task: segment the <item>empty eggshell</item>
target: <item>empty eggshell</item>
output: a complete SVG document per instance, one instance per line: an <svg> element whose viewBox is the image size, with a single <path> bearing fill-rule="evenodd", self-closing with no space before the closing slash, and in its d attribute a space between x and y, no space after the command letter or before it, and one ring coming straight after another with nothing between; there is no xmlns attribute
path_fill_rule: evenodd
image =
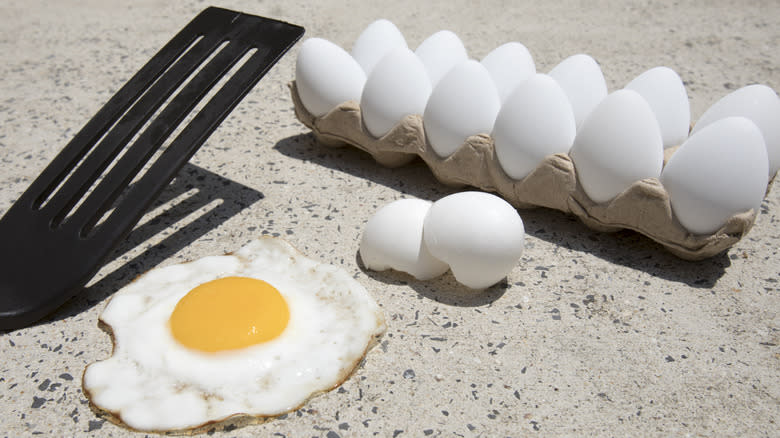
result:
<svg viewBox="0 0 780 438"><path fill-rule="evenodd" d="M580 127L569 154L574 164L578 179L585 193L596 203L608 202L636 181L646 178L657 178L660 174L663 162L663 148L659 126L648 103L635 91L625 89L612 92L593 111Z"/></svg>
<svg viewBox="0 0 780 438"><path fill-rule="evenodd" d="M457 65L467 60L468 58L467 52L461 40L452 32L447 30L443 30L433 34L425 39L417 48L415 52L425 66L430 78L432 86L435 87L444 75Z"/></svg>
<svg viewBox="0 0 780 438"><path fill-rule="evenodd" d="M368 220L360 243L359 252L362 261L366 268L378 271L393 269L408 273L420 280L428 280L441 275L449 269L446 264L431 255L423 239L423 224L432 202L416 199L402 199L390 203L382 207Z"/></svg>
<svg viewBox="0 0 780 438"><path fill-rule="evenodd" d="M681 78L675 71L667 67L655 67L641 74L627 84L625 88L636 91L648 102L656 117L661 131L664 147L679 146L687 139L690 127L690 106L687 93Z"/></svg>
<svg viewBox="0 0 780 438"><path fill-rule="evenodd" d="M524 229L522 220L514 207L502 199L492 194L472 191L453 194L436 201L430 208L424 222L423 237L432 255L448 264L457 281L472 289L482 289L497 283L509 273L517 263L522 253L524 244Z"/></svg>
<svg viewBox="0 0 780 438"><path fill-rule="evenodd" d="M501 104L496 87L486 68L480 63L474 60L468 60L451 69L433 89L426 106L423 117L423 124L427 139L435 152L441 157L447 157L457 150L469 136L483 133L490 134Z"/></svg>
<svg viewBox="0 0 780 438"><path fill-rule="evenodd" d="M673 212L681 224L693 234L710 234L721 228L732 215L752 209L757 212L764 197L768 178L768 159L761 130L750 120L743 117L728 117L712 123L694 133L672 156L663 171L660 180L669 194Z"/></svg>
<svg viewBox="0 0 780 438"><path fill-rule="evenodd" d="M363 91L360 103L362 117L368 131L376 137L381 137L401 121L403 117L409 114L423 114L427 101L432 89L428 75L421 61L412 51L405 47L396 47L389 52L375 67L367 79Z"/></svg>
<svg viewBox="0 0 780 438"><path fill-rule="evenodd" d="M576 135L576 126L572 107L565 93L558 83L546 74L535 74L528 80L520 84L503 104L497 116L492 133L498 162L509 177L517 180L525 178L548 155L559 152L568 152Z"/></svg>
<svg viewBox="0 0 780 438"><path fill-rule="evenodd" d="M486 55L480 62L484 65L491 75L496 85L502 102L504 102L516 87L536 73L535 64L531 55L527 48L522 44L518 42L509 42L496 48Z"/></svg>
<svg viewBox="0 0 780 438"><path fill-rule="evenodd" d="M371 23L359 36L355 42L351 53L353 57L363 69L367 77L371 73L376 64L391 50L397 47L407 47L406 40L400 31L393 23L386 19L380 19Z"/></svg>
<svg viewBox="0 0 780 438"><path fill-rule="evenodd" d="M752 120L762 132L767 150L769 162L768 172L771 178L780 168L780 98L774 90L765 85L756 84L740 88L722 98L710 107L697 122L692 130L692 134L712 123L720 119L731 116L741 116Z"/></svg>
<svg viewBox="0 0 780 438"><path fill-rule="evenodd" d="M569 98L573 109L578 129L590 113L608 94L606 82L598 64L591 56L584 54L576 54L564 60L550 71L549 75L559 82Z"/></svg>
<svg viewBox="0 0 780 438"><path fill-rule="evenodd" d="M310 38L303 42L296 61L296 67L295 78L298 94L304 107L315 116L321 117L341 103L351 100L359 101L366 78L364 71L356 61L344 50L336 44L320 38Z"/></svg>

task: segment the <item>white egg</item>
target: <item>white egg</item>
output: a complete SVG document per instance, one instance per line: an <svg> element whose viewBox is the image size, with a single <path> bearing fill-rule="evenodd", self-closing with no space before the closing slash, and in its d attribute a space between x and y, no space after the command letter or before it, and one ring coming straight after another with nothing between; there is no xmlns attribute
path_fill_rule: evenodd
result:
<svg viewBox="0 0 780 438"><path fill-rule="evenodd" d="M281 239L266 238L251 242L232 255L208 257L192 262L153 269L116 293L99 317L112 331L114 346L111 358L88 365L83 376L83 390L97 408L111 413L132 429L147 431L158 431L189 429L237 415L274 416L296 409L313 395L334 388L347 378L385 327L381 311L367 291L344 270L306 258Z"/></svg>
<svg viewBox="0 0 780 438"><path fill-rule="evenodd" d="M694 133L672 156L664 168L660 180L669 194L673 212L681 224L693 234L710 234L721 228L732 215L752 209L758 212L765 193L768 180L768 159L763 137L759 128L749 119L742 117L727 117L712 123Z"/></svg>
<svg viewBox="0 0 780 438"><path fill-rule="evenodd" d="M527 48L522 44L518 42L509 42L498 47L486 55L480 62L484 65L491 75L497 87L502 103L509 96L519 84L528 79L536 73L535 64L531 55Z"/></svg>
<svg viewBox="0 0 780 438"><path fill-rule="evenodd" d="M433 34L425 39L417 48L415 52L425 66L430 78L432 86L435 87L444 75L457 65L467 60L468 58L467 52L461 40L452 32L447 30L443 30Z"/></svg>
<svg viewBox="0 0 780 438"><path fill-rule="evenodd" d="M501 105L497 90L490 75L484 66L475 60L468 60L455 67L440 80L431 93L423 115L423 123L426 136L433 150L441 157L447 157L457 150L469 136L490 133Z"/></svg>
<svg viewBox="0 0 780 438"><path fill-rule="evenodd" d="M528 80L520 84L503 104L497 116L492 134L499 163L509 177L519 180L525 178L546 156L559 152L568 152L573 142L576 132L576 125L571 105L565 93L558 83L548 75L535 74Z"/></svg>
<svg viewBox="0 0 780 438"><path fill-rule="evenodd" d="M402 199L387 204L377 211L367 222L360 244L359 253L365 267L372 270L380 271L392 269L408 273L420 280L428 280L444 274L449 268L446 264L432 256L423 239L423 224L432 202L418 199Z"/></svg>
<svg viewBox="0 0 780 438"><path fill-rule="evenodd" d="M366 80L366 76L362 68L349 54L336 44L320 38L310 38L302 43L296 62L295 82L298 94L304 107L312 114L317 117L322 116L343 102L352 100L359 101Z"/></svg>
<svg viewBox="0 0 780 438"><path fill-rule="evenodd" d="M569 98L573 109L578 129L590 113L607 95L607 86L602 72L597 62L587 54L577 54L565 59L550 71L549 75L559 82Z"/></svg>
<svg viewBox="0 0 780 438"><path fill-rule="evenodd" d="M635 91L623 89L611 93L597 106L581 126L576 136L569 154L574 164L578 179L585 193L595 202L602 203L611 200L636 181L646 178L657 178L660 174L663 163L663 147L659 125L648 103Z"/></svg>
<svg viewBox="0 0 780 438"><path fill-rule="evenodd" d="M400 31L393 23L386 19L380 19L373 22L359 35L354 44L351 53L353 57L363 69L366 75L370 74L377 63L391 50L398 47L407 47L406 40Z"/></svg>
<svg viewBox="0 0 780 438"><path fill-rule="evenodd" d="M681 78L675 71L667 67L655 67L641 74L627 84L625 88L636 91L648 102L656 117L661 131L664 147L680 146L687 138L690 128L690 106L687 93Z"/></svg>
<svg viewBox="0 0 780 438"><path fill-rule="evenodd" d="M376 137L381 137L401 121L404 116L411 114L423 114L427 101L432 89L429 77L421 61L412 51L405 47L397 47L389 52L375 67L368 77L364 87L360 102L362 116L366 127L370 133Z"/></svg>
<svg viewBox="0 0 780 438"><path fill-rule="evenodd" d="M763 135L769 159L769 175L773 177L780 168L780 98L775 91L765 85L756 84L740 88L723 97L709 108L694 125L693 133L716 121L729 116L741 116L752 120L759 128Z"/></svg>
<svg viewBox="0 0 780 438"><path fill-rule="evenodd" d="M462 192L447 196L435 202L431 207L424 221L423 237L432 255L448 264L457 281L472 289L482 289L497 283L509 273L517 263L523 251L524 243L524 230L523 223L516 209L504 200L494 195L482 192Z"/></svg>

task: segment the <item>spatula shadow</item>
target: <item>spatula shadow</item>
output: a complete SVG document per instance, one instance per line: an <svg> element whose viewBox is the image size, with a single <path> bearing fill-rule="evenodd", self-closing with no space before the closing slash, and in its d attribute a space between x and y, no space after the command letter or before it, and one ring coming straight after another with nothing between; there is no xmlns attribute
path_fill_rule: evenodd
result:
<svg viewBox="0 0 780 438"><path fill-rule="evenodd" d="M685 261L666 251L661 245L638 233L628 230L611 233L599 232L588 228L572 215L547 208L519 209L524 222L526 234L576 252L586 253L615 264L643 271L656 277L685 284L697 288L711 288L723 275L731 263L727 252L701 261ZM336 171L343 172L421 199L435 201L446 195L471 188L447 186L437 181L425 163L418 159L400 168L387 168L380 165L367 153L351 146L333 148L320 144L311 132L286 138L275 144L275 149L286 156L312 162Z"/></svg>
<svg viewBox="0 0 780 438"><path fill-rule="evenodd" d="M172 232L163 239L123 262L118 267L87 287L46 319L38 323L67 318L84 312L129 283L139 275L159 264L256 202L265 197L261 192L230 180L189 162L180 171L176 178L165 188L149 211L161 210L152 217L136 226L113 252L104 266L116 261L127 253L181 221L184 225ZM189 223L190 216L197 214Z"/></svg>

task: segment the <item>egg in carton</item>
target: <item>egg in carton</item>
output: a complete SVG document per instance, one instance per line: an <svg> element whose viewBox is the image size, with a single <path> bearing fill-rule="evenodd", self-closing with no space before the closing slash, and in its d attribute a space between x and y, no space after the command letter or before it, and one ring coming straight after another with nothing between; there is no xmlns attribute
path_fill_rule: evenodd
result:
<svg viewBox="0 0 780 438"><path fill-rule="evenodd" d="M441 182L451 185L470 186L497 193L518 208L549 207L576 215L588 226L601 231L634 230L653 239L681 258L695 260L710 257L732 246L749 231L780 160L780 131L776 120L780 114L780 99L768 86L748 86L722 99L703 115L693 130L717 121L717 127L689 139L690 118L687 95L681 80L672 70L661 66L647 71L622 89L608 95L598 63L582 53L566 59L547 75L537 74L527 51L519 42L502 45L479 62L466 59L465 50L451 31L436 32L412 52L391 23L380 20L367 28L355 44L352 55L326 40L315 38L306 41L299 54L295 80L290 86L297 117L326 145L351 144L371 154L382 166L399 167L419 156ZM395 42L367 66L357 49L366 43L366 34L395 29ZM432 75L424 48L436 44L436 61L452 63L448 75ZM533 123L539 123L541 110L558 123L540 135ZM671 166L664 167L681 142L688 145ZM507 152L506 139L512 136L521 155ZM513 72L515 84L507 83L504 68ZM449 97L471 94L464 102ZM459 110L459 103L469 103L466 110ZM589 117L590 112L601 112L600 117Z"/></svg>
<svg viewBox="0 0 780 438"><path fill-rule="evenodd" d="M352 145L371 154L378 163L390 167L403 166L418 156L425 162L438 180L448 185L469 186L497 193L518 208L546 207L573 214L590 228L606 232L630 229L645 235L683 259L698 260L714 256L732 246L748 233L755 221L756 211L750 210L733 216L717 231L708 235L695 235L683 228L673 215L668 194L657 178L648 178L637 181L609 202L598 203L590 199L578 181L573 163L568 154L558 153L548 156L523 180L514 180L507 176L496 159L493 139L485 134L470 136L451 156L440 158L427 144L421 115L408 115L387 134L378 139L369 134L363 125L359 103L352 101L344 102L322 117L315 117L301 104L294 82L290 87L296 115L301 122L308 127L322 144L332 146Z"/></svg>

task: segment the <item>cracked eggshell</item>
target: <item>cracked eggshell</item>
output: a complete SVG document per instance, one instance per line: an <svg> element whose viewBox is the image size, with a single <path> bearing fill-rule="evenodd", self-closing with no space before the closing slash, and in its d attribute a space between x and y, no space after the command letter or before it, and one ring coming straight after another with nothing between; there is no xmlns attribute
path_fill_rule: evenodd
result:
<svg viewBox="0 0 780 438"><path fill-rule="evenodd" d="M366 79L366 75L358 63L344 50L336 44L321 38L310 38L302 43L296 62L295 80L298 94L304 107L312 114L317 117L321 117L341 103L351 100L359 101Z"/></svg>
<svg viewBox="0 0 780 438"><path fill-rule="evenodd" d="M396 47L407 47L406 40L400 31L393 23L386 19L378 19L365 28L356 40L353 46L351 54L352 56L362 68L367 76L370 75L374 68L385 55Z"/></svg>
<svg viewBox="0 0 780 438"><path fill-rule="evenodd" d="M648 102L656 117L661 131L664 148L681 145L687 139L690 128L690 106L687 93L682 80L676 72L670 68L661 66L650 69L641 74L628 83L625 88L636 91Z"/></svg>
<svg viewBox="0 0 780 438"><path fill-rule="evenodd" d="M694 133L672 156L663 171L660 180L669 194L673 212L681 224L693 234L710 234L722 227L731 216L751 209L758 212L765 193L768 180L768 159L763 137L755 123L745 117L727 117L710 124Z"/></svg>
<svg viewBox="0 0 780 438"><path fill-rule="evenodd" d="M435 87L444 75L457 65L467 60L468 58L467 52L461 40L453 32L446 30L442 30L431 35L424 40L417 48L415 52L425 66L430 78L432 86Z"/></svg>
<svg viewBox="0 0 780 438"><path fill-rule="evenodd" d="M723 97L709 108L699 119L692 129L692 134L712 123L729 116L740 116L748 118L756 124L761 131L766 145L769 162L768 175L773 177L780 168L780 98L775 91L766 85L757 84L740 88Z"/></svg>
<svg viewBox="0 0 780 438"><path fill-rule="evenodd" d="M424 66L417 56L406 47L396 47L383 57L368 77L364 87L360 103L363 120L369 132L376 137L381 137L388 132L407 115L423 113L432 89L430 81Z"/></svg>
<svg viewBox="0 0 780 438"><path fill-rule="evenodd" d="M594 202L601 203L610 201L636 181L646 178L656 178L660 176L663 160L663 147L660 130L654 114L647 101L634 91L624 89L613 92L600 103L583 123L578 131L569 154L574 164L578 179L584 191Z"/></svg>
<svg viewBox="0 0 780 438"><path fill-rule="evenodd" d="M448 264L457 281L472 289L481 289L486 288L500 281L515 267L523 251L524 243L524 230L523 223L516 209L507 202L497 196L482 192L471 191L458 193L441 198L431 206L424 223L423 237L432 255Z"/></svg>
<svg viewBox="0 0 780 438"><path fill-rule="evenodd" d="M509 177L518 180L525 178L547 156L554 153L569 151L576 134L576 125L571 105L565 93L558 83L548 75L536 74L519 85L503 104L496 119L492 134L494 141L496 155L500 165Z"/></svg>
<svg viewBox="0 0 780 438"><path fill-rule="evenodd" d="M440 276L448 270L448 266L431 255L423 239L423 222L432 204L428 201L417 199L402 199L390 203L382 207L368 220L360 243L359 252L362 261L366 268L377 271L392 269L408 273L419 280L427 280Z"/></svg>
<svg viewBox="0 0 780 438"><path fill-rule="evenodd" d="M456 151L469 136L490 133L501 105L500 99L495 85L486 68L480 63L474 60L468 60L451 69L433 89L426 106L423 117L423 124L426 136L435 153L441 157L447 157Z"/></svg>
<svg viewBox="0 0 780 438"><path fill-rule="evenodd" d="M491 75L495 83L502 102L505 102L508 97L515 89L519 85L533 76L536 72L535 64L531 55L527 48L522 44L518 42L509 42L496 48L486 55L480 62L484 65Z"/></svg>
<svg viewBox="0 0 780 438"><path fill-rule="evenodd" d="M563 88L570 100L574 113L578 129L591 112L608 94L606 82L598 63L590 56L585 54L576 54L564 60L552 69L549 73Z"/></svg>

